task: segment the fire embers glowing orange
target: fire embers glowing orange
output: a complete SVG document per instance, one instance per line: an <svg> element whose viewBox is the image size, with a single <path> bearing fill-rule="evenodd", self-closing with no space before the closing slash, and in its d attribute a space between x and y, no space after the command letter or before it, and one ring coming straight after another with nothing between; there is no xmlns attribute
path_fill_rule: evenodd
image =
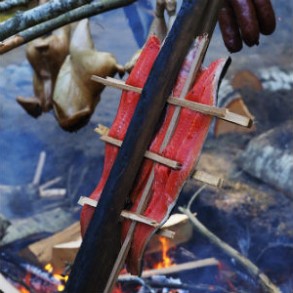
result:
<svg viewBox="0 0 293 293"><path fill-rule="evenodd" d="M54 271L53 266L49 263L46 265L45 265L44 269L51 274L52 274L52 275L56 280L60 281L60 284L57 285L57 291L60 292L64 290L65 289L65 285L68 279L68 277L67 275L65 276L59 274L55 274Z"/></svg>
<svg viewBox="0 0 293 293"><path fill-rule="evenodd" d="M172 259L169 257L168 253L170 246L169 248L169 244L167 238L161 237L159 238L162 248L162 260L158 263L155 265L155 269L157 269L169 267L173 264L174 264Z"/></svg>

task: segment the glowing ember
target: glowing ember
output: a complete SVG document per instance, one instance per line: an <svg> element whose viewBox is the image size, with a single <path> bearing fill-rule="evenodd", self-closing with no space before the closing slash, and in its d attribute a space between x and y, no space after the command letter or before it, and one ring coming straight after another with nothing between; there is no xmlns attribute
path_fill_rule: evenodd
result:
<svg viewBox="0 0 293 293"><path fill-rule="evenodd" d="M164 268L171 266L173 264L173 260L168 256L168 252L169 248L168 241L166 238L162 237L160 237L160 241L162 248L162 261L159 263L155 265L156 270L157 269Z"/></svg>
<svg viewBox="0 0 293 293"><path fill-rule="evenodd" d="M61 284L57 285L57 291L60 292L64 290L65 289L65 285L68 279L68 276L65 276L58 274L53 273L54 269L52 265L52 264L49 263L45 265L44 269L48 272L53 275L53 277L57 280L61 282L59 283Z"/></svg>

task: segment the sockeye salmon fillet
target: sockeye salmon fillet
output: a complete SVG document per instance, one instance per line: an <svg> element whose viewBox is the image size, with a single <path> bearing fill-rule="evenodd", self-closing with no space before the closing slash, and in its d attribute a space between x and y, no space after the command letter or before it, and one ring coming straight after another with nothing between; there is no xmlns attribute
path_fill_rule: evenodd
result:
<svg viewBox="0 0 293 293"><path fill-rule="evenodd" d="M146 181L144 173L150 173L150 169L154 166L154 180L150 191L151 195L145 211L143 215L158 222L162 225L167 219L171 211L174 206L184 184L193 172L209 129L213 117L183 108L180 113L175 130L167 146L161 154L165 157L179 162L182 166L180 170L174 170L163 165L146 160L142 168L142 173L131 197L134 204L130 210L135 212L144 188L142 187ZM187 95L186 100L197 102L209 105L215 105L218 84L223 68L226 63L226 59L220 59L212 63L207 69L201 69L195 81L194 85ZM140 275L143 254L147 244L151 237L159 228L152 227L145 224L137 223L132 243L127 259L127 269L130 273ZM169 105L167 111L165 121L151 144L150 151L158 153L174 111L175 106ZM179 96L183 86L183 80L187 78L185 77L184 71L180 75L173 94L175 98ZM129 225L129 221L123 221L122 232L122 236L125 237L127 233Z"/></svg>
<svg viewBox="0 0 293 293"><path fill-rule="evenodd" d="M173 170L166 166L155 163L149 159L145 159L137 177L138 178L130 197L132 204L131 211L135 212L153 167L154 169L154 179L150 192L150 198L143 215L157 221L162 225L167 219L175 203L184 184L194 169L207 134L212 117L185 108L181 110L175 130L166 148L160 154L160 149L176 106L169 105L163 122L152 142L149 150L181 163L181 170ZM219 80L227 60L219 59L206 68L200 70L192 87L185 99L209 105L215 105ZM133 239L126 263L128 271L133 274L140 274L143 254L149 240L158 229L144 224L137 223ZM127 84L139 87L143 87L155 59L159 51L160 44L157 38L153 36L147 42L135 66L126 82ZM116 117L108 135L118 139L123 140L140 95L126 90L122 95L118 111ZM104 168L100 181L90 198L98 200L103 189L118 152L118 147L106 144ZM197 47L193 47L186 58L179 75L173 91L173 97L179 97L190 70L192 61L197 52ZM93 207L85 205L82 210L81 217L81 230L83 236L95 211ZM122 242L126 235L131 221L124 220L122 226Z"/></svg>
<svg viewBox="0 0 293 293"><path fill-rule="evenodd" d="M158 38L152 35L145 44L139 59L130 74L126 82L128 84L138 87L143 87L146 81L151 69L160 49L160 42ZM119 140L123 140L140 96L140 94L130 91L123 91L117 113L108 135ZM118 153L119 148L110 144L106 144L105 151L104 166L101 178L97 186L90 196L91 199L98 200L107 180L111 169ZM81 232L83 237L94 213L94 208L88 205L84 205L81 212Z"/></svg>

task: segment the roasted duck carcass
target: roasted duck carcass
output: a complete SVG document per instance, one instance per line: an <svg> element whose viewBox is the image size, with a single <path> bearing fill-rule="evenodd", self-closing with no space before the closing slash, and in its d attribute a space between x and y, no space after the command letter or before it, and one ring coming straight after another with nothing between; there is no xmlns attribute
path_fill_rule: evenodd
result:
<svg viewBox="0 0 293 293"><path fill-rule="evenodd" d="M100 95L104 88L104 86L91 80L91 75L97 75L102 77L113 76L117 73L124 74L124 68L119 64L111 53L97 51L94 47L93 41L90 34L89 23L88 19L84 19L78 23L73 33L70 45L70 52L60 70L55 87L53 97L54 110L56 118L63 129L69 131L75 131L87 124L94 111L96 106L100 99Z"/></svg>
<svg viewBox="0 0 293 293"><path fill-rule="evenodd" d="M22 96L17 97L17 102L25 109L27 113L36 118L44 112L49 112L52 108L52 97L58 73L65 59L69 52L70 32L70 26L66 26L56 30L52 34L36 39L28 44L26 50L26 56L34 71L33 78L34 97L28 98L20 97Z"/></svg>

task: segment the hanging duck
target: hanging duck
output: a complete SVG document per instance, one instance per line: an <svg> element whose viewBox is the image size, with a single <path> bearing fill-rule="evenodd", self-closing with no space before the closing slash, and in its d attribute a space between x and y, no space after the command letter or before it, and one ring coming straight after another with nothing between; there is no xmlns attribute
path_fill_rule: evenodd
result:
<svg viewBox="0 0 293 293"><path fill-rule="evenodd" d="M97 51L94 47L93 41L90 34L89 23L88 19L84 19L78 23L73 33L70 44L69 54L63 64L58 75L53 96L54 113L59 124L65 131L75 131L87 124L94 111L96 106L100 99L100 95L105 86L91 80L91 75L97 75L102 77L113 76L117 73L124 75L124 68L118 64L114 56L110 53Z"/></svg>
<svg viewBox="0 0 293 293"><path fill-rule="evenodd" d="M65 26L52 32L52 34L36 39L28 44L26 50L26 56L34 71L33 78L34 97L27 98L20 96L16 97L17 102L22 106L27 113L36 118L44 112L49 112L52 108L52 97L54 88L58 73L65 59L69 52L70 32L70 26Z"/></svg>

